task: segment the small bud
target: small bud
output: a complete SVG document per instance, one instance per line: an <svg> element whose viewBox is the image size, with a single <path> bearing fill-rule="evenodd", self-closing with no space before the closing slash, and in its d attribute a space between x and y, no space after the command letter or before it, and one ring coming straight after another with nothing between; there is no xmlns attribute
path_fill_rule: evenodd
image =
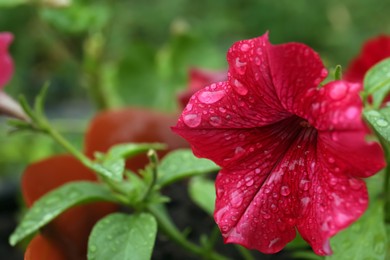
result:
<svg viewBox="0 0 390 260"><path fill-rule="evenodd" d="M11 97L4 92L0 90L0 115L3 115L11 117L22 120L27 122L29 121L29 117L25 114L20 104Z"/></svg>

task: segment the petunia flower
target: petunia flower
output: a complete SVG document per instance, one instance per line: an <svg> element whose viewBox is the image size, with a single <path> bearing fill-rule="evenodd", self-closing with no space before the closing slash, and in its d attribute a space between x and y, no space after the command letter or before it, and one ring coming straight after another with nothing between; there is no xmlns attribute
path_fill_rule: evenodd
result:
<svg viewBox="0 0 390 260"><path fill-rule="evenodd" d="M377 63L386 58L390 58L390 36L381 35L365 42L359 55L354 59L350 63L345 73L344 78L346 80L354 82L363 82L364 76L367 71L373 66Z"/></svg>
<svg viewBox="0 0 390 260"><path fill-rule="evenodd" d="M159 142L166 143L169 150L187 146L186 142L169 130L169 126L176 120L176 116L163 114L144 109L134 108L128 108L120 110L102 112L91 121L85 137L85 154L92 157L95 151L105 152L113 145L125 142ZM45 227L41 231L29 244L25 254L25 260L39 260L86 259L88 237L93 226L99 219L110 213L119 210L116 205L108 203L92 203L71 208L62 214ZM29 165L22 176L22 192L24 200L29 207L44 194L68 182L82 180L97 181L95 174L83 166L80 162L70 155L57 155ZM147 162L146 158L131 159L127 163L129 169L136 170L144 167Z"/></svg>
<svg viewBox="0 0 390 260"><path fill-rule="evenodd" d="M183 109L187 104L190 98L194 93L212 83L220 81L226 80L227 76L227 71L215 71L196 68L191 68L189 71L189 78L188 89L179 93L178 96L178 100Z"/></svg>
<svg viewBox="0 0 390 260"><path fill-rule="evenodd" d="M11 43L13 39L13 35L10 33L6 32L2 32L1 34L0 32L0 90L6 85L11 78L12 75L14 70L13 62L11 57L8 52L8 48Z"/></svg>
<svg viewBox="0 0 390 260"><path fill-rule="evenodd" d="M215 83L199 91L192 96L173 130L189 141L196 156L211 159L222 168L217 177L215 186L217 195L214 216L226 243L235 243L266 253L276 253L296 237L296 229L318 255L328 255L332 253L329 243L330 238L360 217L367 208L368 198L365 182L360 179L372 175L384 167L383 152L378 144L365 141L366 130L361 119L362 105L359 95L360 85L343 81L336 81L317 87L327 74L318 54L305 45L297 43L271 45L266 34L260 37L235 43L228 51L227 58L229 64L228 81Z"/></svg>

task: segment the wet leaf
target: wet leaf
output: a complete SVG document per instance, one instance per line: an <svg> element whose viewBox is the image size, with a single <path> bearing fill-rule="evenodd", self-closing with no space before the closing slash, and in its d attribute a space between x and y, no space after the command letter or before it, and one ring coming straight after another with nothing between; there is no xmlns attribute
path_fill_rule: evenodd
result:
<svg viewBox="0 0 390 260"><path fill-rule="evenodd" d="M205 211L212 216L214 212L215 206L216 195L215 190L215 186L213 181L200 177L193 177L189 183L189 194L191 198L195 203L196 204Z"/></svg>
<svg viewBox="0 0 390 260"><path fill-rule="evenodd" d="M367 110L363 111L363 114L365 118L375 131L378 134L385 140L390 143L390 107L388 107L378 110Z"/></svg>
<svg viewBox="0 0 390 260"><path fill-rule="evenodd" d="M19 225L10 237L9 241L11 245L14 245L23 239L35 232L40 228L47 224L66 210L74 206L98 201L105 201L116 202L116 200L108 189L100 184L82 181L84 182L73 182L62 186L48 193L35 202L23 218Z"/></svg>
<svg viewBox="0 0 390 260"><path fill-rule="evenodd" d="M351 259L358 260L364 260L368 259L373 260L386 260L386 253L387 239L385 226L383 220L383 202L378 200L371 204L369 208L366 212L360 219L345 230L340 232L340 233L331 239L331 244L334 254L325 258L327 260Z"/></svg>
<svg viewBox="0 0 390 260"><path fill-rule="evenodd" d="M160 150L166 147L162 144L154 143L127 143L113 146L106 154L98 154L97 159L97 163L94 163L92 167L95 171L115 181L119 182L122 180L125 168L125 159L130 158L141 153L144 153L151 149L156 149Z"/></svg>
<svg viewBox="0 0 390 260"><path fill-rule="evenodd" d="M157 184L164 186L184 178L197 175L201 175L209 173L218 171L220 168L215 164L211 161L206 159L201 159L194 156L191 150L186 149L182 149L171 152L163 158L158 169L159 173Z"/></svg>
<svg viewBox="0 0 390 260"><path fill-rule="evenodd" d="M94 227L91 233L88 243L88 260L96 259L98 260L117 259L149 260L151 257L157 231L157 223L155 219L151 214L143 213L134 215L130 215L119 213L114 213L100 220Z"/></svg>
<svg viewBox="0 0 390 260"><path fill-rule="evenodd" d="M365 99L369 96L372 96L373 100L372 104L374 108L379 108L386 97L390 91L390 59L385 59L374 66L366 73L363 84L364 84L364 92L363 92Z"/></svg>

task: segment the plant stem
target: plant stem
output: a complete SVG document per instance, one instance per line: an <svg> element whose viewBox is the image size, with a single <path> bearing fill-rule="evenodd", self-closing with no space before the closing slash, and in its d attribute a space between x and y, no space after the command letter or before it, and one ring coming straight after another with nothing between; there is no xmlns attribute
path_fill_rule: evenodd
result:
<svg viewBox="0 0 390 260"><path fill-rule="evenodd" d="M390 163L390 153L388 144L383 140L380 137L380 142L384 151L385 156L387 164L385 169L384 184L384 197L385 195L384 204L384 214L385 222L390 225Z"/></svg>
<svg viewBox="0 0 390 260"><path fill-rule="evenodd" d="M159 227L170 239L185 249L194 254L200 256L204 259L211 260L228 260L228 258L217 253L212 251L210 252L199 246L187 240L172 222L166 214L164 214L165 210L163 207L159 208L155 205L149 205L148 208L149 212L155 217L158 223Z"/></svg>
<svg viewBox="0 0 390 260"><path fill-rule="evenodd" d="M236 244L235 247L237 250L245 260L255 260L255 259L252 255L249 250L240 245Z"/></svg>

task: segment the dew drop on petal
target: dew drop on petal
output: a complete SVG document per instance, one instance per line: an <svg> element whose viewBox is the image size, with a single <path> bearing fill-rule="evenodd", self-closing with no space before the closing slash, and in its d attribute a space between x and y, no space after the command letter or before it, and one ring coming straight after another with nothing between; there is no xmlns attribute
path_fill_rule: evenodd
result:
<svg viewBox="0 0 390 260"><path fill-rule="evenodd" d="M358 117L359 115L359 109L355 106L351 106L353 107L349 107L346 111L346 117L349 119L353 119Z"/></svg>
<svg viewBox="0 0 390 260"><path fill-rule="evenodd" d="M326 68L323 68L321 71L321 75L320 73L321 77L326 77L328 74L328 72Z"/></svg>
<svg viewBox="0 0 390 260"><path fill-rule="evenodd" d="M243 200L243 196L240 192L236 191L234 192L233 192L230 198L231 199L230 201L232 206L235 207L240 207L242 204Z"/></svg>
<svg viewBox="0 0 390 260"><path fill-rule="evenodd" d="M196 114L187 114L183 116L183 120L186 125L193 128L194 127L196 127L200 125L202 119L200 115Z"/></svg>
<svg viewBox="0 0 390 260"><path fill-rule="evenodd" d="M249 50L250 49L250 45L246 43L242 44L240 48L241 50L241 51L245 52Z"/></svg>
<svg viewBox="0 0 390 260"><path fill-rule="evenodd" d="M233 82L233 84L235 91L239 94L244 96L245 95L248 93L248 89L238 80L236 78Z"/></svg>
<svg viewBox="0 0 390 260"><path fill-rule="evenodd" d="M242 75L245 74L246 68L247 63L242 61L241 61L239 57L238 56L235 60L235 68L238 73Z"/></svg>
<svg viewBox="0 0 390 260"><path fill-rule="evenodd" d="M349 184L351 188L356 190L361 188L363 185L359 180L352 178L353 179L349 179Z"/></svg>
<svg viewBox="0 0 390 260"><path fill-rule="evenodd" d="M224 90L220 90L218 91L205 91L201 92L198 96L199 101L205 104L212 104L222 99L225 94L225 92Z"/></svg>
<svg viewBox="0 0 390 260"><path fill-rule="evenodd" d="M288 186L282 186L280 192L282 196L288 196L290 194L290 190Z"/></svg>
<svg viewBox="0 0 390 260"><path fill-rule="evenodd" d="M336 84L338 85L333 85L329 92L330 97L335 100L339 100L343 98L344 98L347 93L347 88L345 84Z"/></svg>
<svg viewBox="0 0 390 260"><path fill-rule="evenodd" d="M222 123L222 119L218 116L211 116L209 120L210 124L214 126L220 126Z"/></svg>
<svg viewBox="0 0 390 260"><path fill-rule="evenodd" d="M329 163L335 163L335 159L333 157L329 157L328 160Z"/></svg>
<svg viewBox="0 0 390 260"><path fill-rule="evenodd" d="M235 154L240 154L246 151L240 146L237 146L235 149Z"/></svg>

